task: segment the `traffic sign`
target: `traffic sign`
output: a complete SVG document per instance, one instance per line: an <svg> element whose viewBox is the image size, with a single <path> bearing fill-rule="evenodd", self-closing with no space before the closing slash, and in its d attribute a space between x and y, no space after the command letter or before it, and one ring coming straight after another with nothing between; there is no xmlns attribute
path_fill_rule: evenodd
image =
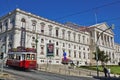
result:
<svg viewBox="0 0 120 80"><path fill-rule="evenodd" d="M64 59L65 61L67 58L66 59L67 53L65 52L63 53Z"/></svg>

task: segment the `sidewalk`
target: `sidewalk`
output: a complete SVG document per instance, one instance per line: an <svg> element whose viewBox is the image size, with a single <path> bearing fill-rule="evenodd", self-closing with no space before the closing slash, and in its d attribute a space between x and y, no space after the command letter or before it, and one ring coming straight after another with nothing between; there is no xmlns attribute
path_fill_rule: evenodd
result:
<svg viewBox="0 0 120 80"><path fill-rule="evenodd" d="M43 71L49 72L56 73L64 75L75 76L79 76L90 77L97 76L97 72L93 70L89 70L81 68L77 68L69 69L67 65L48 65L50 66L46 65L39 65L38 68L38 70ZM99 77L104 77L104 73L103 72L99 72ZM111 74L111 77L119 77L119 75L117 75Z"/></svg>

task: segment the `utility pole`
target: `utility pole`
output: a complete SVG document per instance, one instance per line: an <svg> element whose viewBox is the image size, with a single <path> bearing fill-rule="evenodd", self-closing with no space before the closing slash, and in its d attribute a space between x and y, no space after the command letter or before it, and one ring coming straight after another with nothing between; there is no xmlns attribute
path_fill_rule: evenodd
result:
<svg viewBox="0 0 120 80"><path fill-rule="evenodd" d="M95 57L96 57L96 70L97 70L97 77L99 77L99 70L98 70L98 52L97 52L97 48L98 46L97 46L97 43L99 39L99 36L94 47L95 45L96 56ZM96 10L95 10L95 22L97 24L97 14L96 14ZM100 36L100 35L99 35Z"/></svg>

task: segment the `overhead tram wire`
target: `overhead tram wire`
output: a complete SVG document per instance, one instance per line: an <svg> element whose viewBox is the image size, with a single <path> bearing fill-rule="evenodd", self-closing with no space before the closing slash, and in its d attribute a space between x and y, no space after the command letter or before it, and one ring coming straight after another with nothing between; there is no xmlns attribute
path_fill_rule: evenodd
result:
<svg viewBox="0 0 120 80"><path fill-rule="evenodd" d="M111 21L118 20L120 20L120 16L118 17L114 17L109 19L105 19L98 21L98 23ZM88 22L85 24L95 24L92 22Z"/></svg>
<svg viewBox="0 0 120 80"><path fill-rule="evenodd" d="M73 16L85 13L91 11L102 8L108 6L120 3L120 0L106 4L96 7L89 9L79 12L67 15L66 15L62 17L56 18L53 20L58 20L62 19Z"/></svg>
<svg viewBox="0 0 120 80"><path fill-rule="evenodd" d="M102 22L107 21L105 22L110 21L111 21L120 19L120 15L119 17L115 17L110 19L101 20L100 22Z"/></svg>

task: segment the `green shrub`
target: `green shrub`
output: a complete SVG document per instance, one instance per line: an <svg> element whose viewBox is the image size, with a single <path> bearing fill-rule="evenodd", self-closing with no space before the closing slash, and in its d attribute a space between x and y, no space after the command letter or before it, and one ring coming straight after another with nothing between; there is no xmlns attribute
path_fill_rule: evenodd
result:
<svg viewBox="0 0 120 80"><path fill-rule="evenodd" d="M120 66L120 62L118 62L119 67Z"/></svg>

